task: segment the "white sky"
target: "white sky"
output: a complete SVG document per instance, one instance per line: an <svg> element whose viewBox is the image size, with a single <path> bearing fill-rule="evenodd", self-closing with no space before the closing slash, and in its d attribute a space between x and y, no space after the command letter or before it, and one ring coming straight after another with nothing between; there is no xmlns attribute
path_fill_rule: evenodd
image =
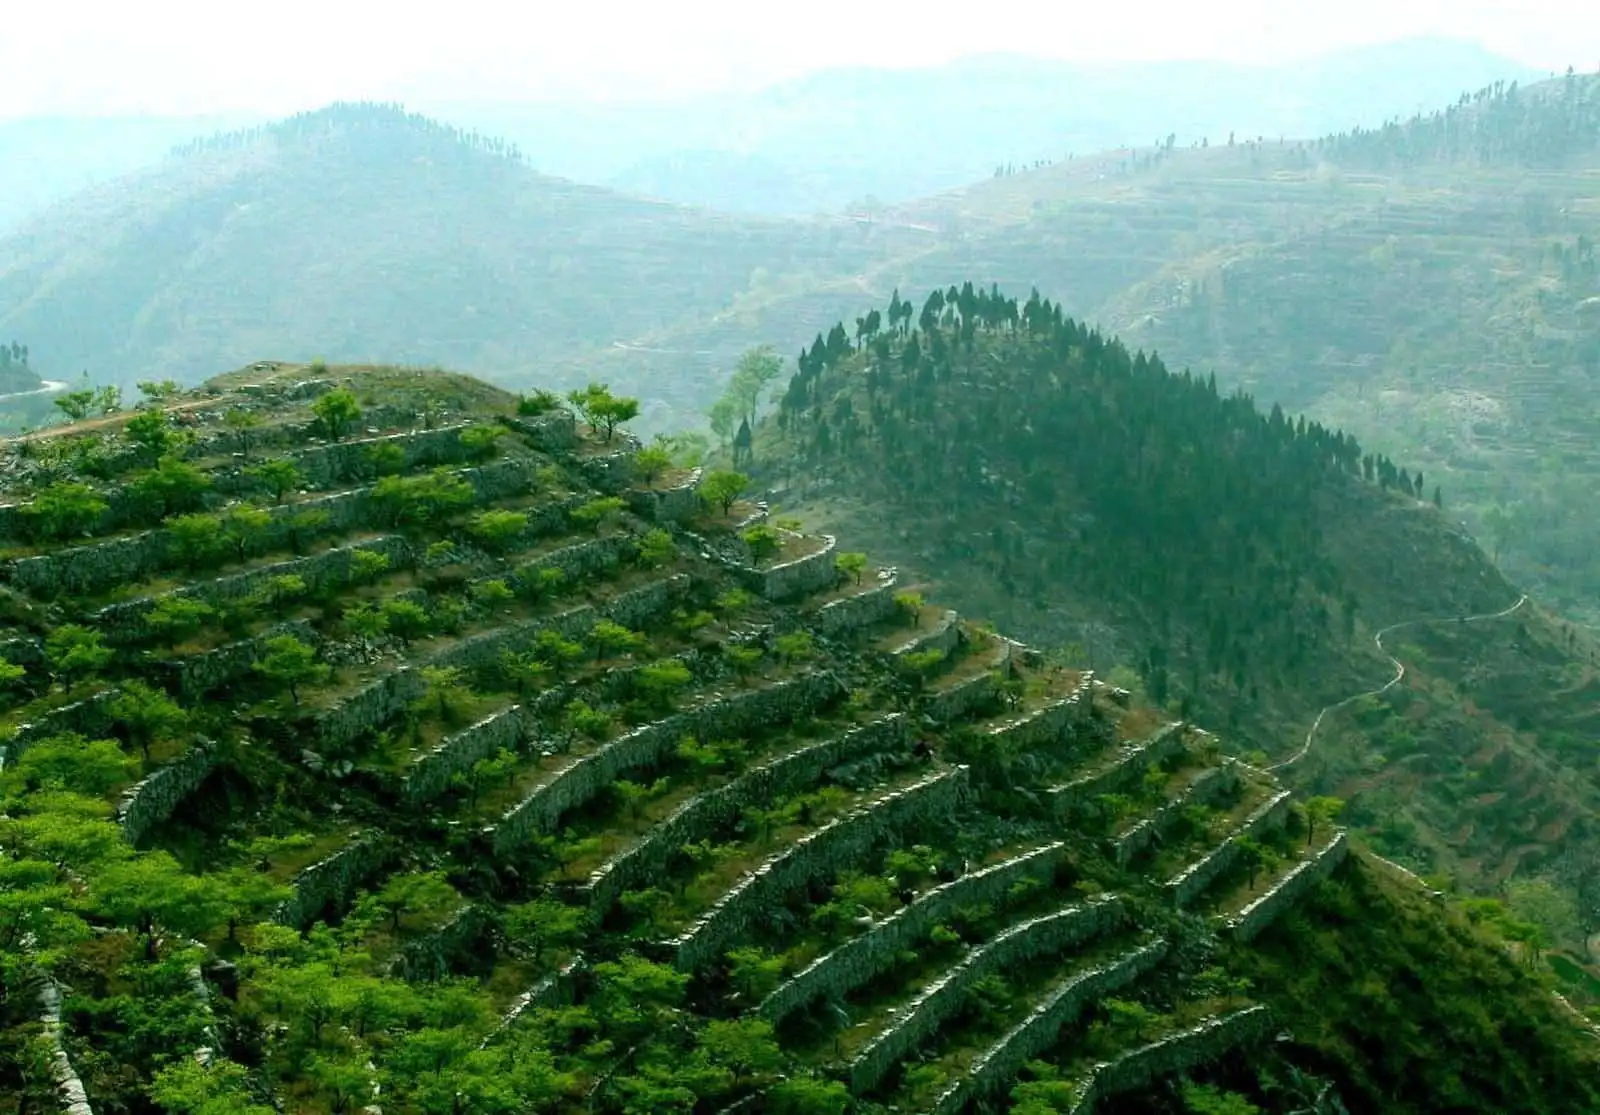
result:
<svg viewBox="0 0 1600 1115"><path fill-rule="evenodd" d="M417 6L389 0L272 0L244 5L195 0L0 0L0 117L62 112L288 112L338 99L436 99L660 96L726 87L751 87L836 65L912 66L935 63L966 54L1007 51L1088 61L1199 58L1269 62L1424 33L1472 39L1517 60L1543 69L1593 71L1600 62L1600 0L1077 0L1014 0L994 10L980 4L907 0L610 0L553 4L548 0L458 0Z"/></svg>

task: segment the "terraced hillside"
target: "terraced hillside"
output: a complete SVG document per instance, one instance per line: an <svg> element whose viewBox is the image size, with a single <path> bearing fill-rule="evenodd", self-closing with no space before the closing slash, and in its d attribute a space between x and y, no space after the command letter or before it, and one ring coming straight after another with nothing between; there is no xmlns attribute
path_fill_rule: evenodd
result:
<svg viewBox="0 0 1600 1115"><path fill-rule="evenodd" d="M1409 868L1488 895L1534 882L1564 890L1569 911L1587 886L1574 864L1594 847L1597 788L1586 749L1600 723L1593 637L1528 601L1435 505L1426 479L1339 431L1219 393L1213 381L1175 374L1035 297L1023 302L966 284L863 315L881 327L854 342L841 324L803 355L777 412L757 429L751 468L789 515L844 535L931 582L957 606L987 615L1068 665L1126 669L1161 707L1227 729L1240 755L1257 750L1300 790L1348 800L1347 819ZM1595 925L1592 915L1547 918L1547 935L1580 955Z"/></svg>
<svg viewBox="0 0 1600 1115"><path fill-rule="evenodd" d="M0 777L0 1112L779 1112L1041 1110L1183 1109L1230 1091L1271 1112L1338 1094L1355 1110L1577 1111L1593 1108L1594 1039L1535 981L1456 913L1352 850L1348 835L1210 735L931 601L901 574L744 500L730 475L669 469L613 426L629 409L601 391L583 398L587 427L548 394L516 399L468 379L388 370L257 366L131 414L6 443L4 761Z"/></svg>

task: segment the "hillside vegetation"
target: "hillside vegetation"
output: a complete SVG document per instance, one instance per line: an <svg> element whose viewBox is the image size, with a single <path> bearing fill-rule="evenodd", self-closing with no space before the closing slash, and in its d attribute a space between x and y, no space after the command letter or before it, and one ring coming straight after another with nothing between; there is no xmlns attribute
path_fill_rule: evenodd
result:
<svg viewBox="0 0 1600 1115"><path fill-rule="evenodd" d="M1332 800L1295 801L1268 772L1226 756L1241 747L925 599L906 574L746 501L738 474L683 470L618 429L637 408L598 385L573 397L583 424L552 394L513 397L471 379L390 369L257 366L125 412L6 444L3 766L0 770L0 1111L413 1113L774 1111L787 1113L1136 1110L1570 1112L1595 1109L1595 1039L1492 934L1352 845ZM1278 431L1241 447L1242 457L1304 442Z"/></svg>
<svg viewBox="0 0 1600 1115"><path fill-rule="evenodd" d="M1393 623L1501 613L1522 596L1435 505L1437 484L1341 432L1219 392L1213 380L1179 374L1072 319L1036 294L1025 303L968 285L864 314L858 340L839 325L807 348L777 410L756 431L753 467L788 514L851 535L930 580L960 608L985 614L1076 666L1129 666L1157 706L1238 732L1269 761L1295 757L1321 708L1380 686L1394 673L1372 636ZM1593 639L1530 605L1493 624L1422 623L1393 634L1385 646L1410 666L1402 685L1323 718L1316 743L1286 774L1301 787L1339 796L1387 855L1475 890L1496 892L1508 879L1541 881L1566 894L1569 911L1588 887L1597 787L1585 743L1600 725ZM1547 918L1547 936L1580 954L1599 923L1591 895L1582 914Z"/></svg>

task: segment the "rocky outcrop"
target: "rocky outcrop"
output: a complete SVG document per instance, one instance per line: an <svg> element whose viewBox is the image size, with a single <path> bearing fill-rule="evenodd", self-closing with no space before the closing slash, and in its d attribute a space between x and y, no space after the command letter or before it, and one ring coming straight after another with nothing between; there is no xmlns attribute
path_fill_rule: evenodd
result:
<svg viewBox="0 0 1600 1115"><path fill-rule="evenodd" d="M182 802L202 784L217 764L219 756L216 746L207 740L196 743L184 754L143 779L124 793L117 808L117 819L125 839L135 846L151 828L170 817Z"/></svg>
<svg viewBox="0 0 1600 1115"><path fill-rule="evenodd" d="M855 593L824 604L809 616L809 624L817 633L826 636L837 636L874 625L888 619L896 610L895 599L898 587L898 571L894 569L880 570L876 583Z"/></svg>
<svg viewBox="0 0 1600 1115"><path fill-rule="evenodd" d="M401 786L401 796L406 801L415 803L429 800L447 790L456 775L467 773L475 763L502 750L516 751L527 737L532 727L521 706L512 706L489 716L443 740L433 748L413 759Z"/></svg>
<svg viewBox="0 0 1600 1115"><path fill-rule="evenodd" d="M1047 797L1058 816L1068 816L1100 795L1118 792L1138 780L1153 766L1183 751L1186 745L1183 723L1179 722L1165 725L1145 739L1123 746L1112 757L1110 762L1099 770L1047 791Z"/></svg>
<svg viewBox="0 0 1600 1115"><path fill-rule="evenodd" d="M298 929L306 928L326 907L342 909L348 906L360 887L392 863L398 854L395 846L381 834L372 833L358 836L338 851L301 871L292 881L290 897L274 913L274 921Z"/></svg>
<svg viewBox="0 0 1600 1115"><path fill-rule="evenodd" d="M936 887L854 939L825 954L776 989L756 1007L759 1015L775 1024L818 999L836 999L861 986L895 964L903 951L920 945L932 927L945 921L956 909L993 903L1024 878L1048 884L1064 859L1065 843L1056 842Z"/></svg>
<svg viewBox="0 0 1600 1115"><path fill-rule="evenodd" d="M1209 1019L1197 1026L1132 1051L1113 1061L1096 1064L1081 1085L1069 1115L1090 1115L1099 1101L1120 1093L1142 1088L1157 1078L1216 1061L1231 1050L1263 1040L1273 1031L1273 1020L1267 1008L1258 1004L1224 1016Z"/></svg>
<svg viewBox="0 0 1600 1115"><path fill-rule="evenodd" d="M819 782L830 768L878 753L906 747L908 740L905 718L897 714L826 740L814 743L762 764L729 783L689 800L662 822L652 827L639 842L592 873L585 886L592 912L600 916L628 889L648 885L649 880L665 873L684 845L705 839L732 822L750 805L776 800Z"/></svg>
<svg viewBox="0 0 1600 1115"><path fill-rule="evenodd" d="M71 1062L63 1041L61 1019L61 992L53 978L46 974L42 980L39 994L40 1016L45 1041L50 1051L51 1071L60 1100L61 1115L94 1115L84 1086Z"/></svg>
<svg viewBox="0 0 1600 1115"><path fill-rule="evenodd" d="M684 736L704 738L737 736L756 727L788 723L810 713L845 690L831 673L823 672L724 697L713 695L697 708L678 713L625 734L587 754L570 760L508 812L493 829L493 846L497 855L503 855L533 834L550 831L563 814L590 801L625 772L656 766Z"/></svg>
<svg viewBox="0 0 1600 1115"><path fill-rule="evenodd" d="M1237 941L1247 943L1305 894L1332 873L1348 856L1349 846L1346 832L1340 829L1326 845L1311 856L1301 861L1270 889L1234 915L1226 919L1226 925Z"/></svg>
<svg viewBox="0 0 1600 1115"><path fill-rule="evenodd" d="M1118 866L1126 866L1137 855L1152 843L1192 805L1208 803L1237 787L1240 777L1237 765L1226 760L1222 765L1206 769L1196 776L1184 791L1135 823L1113 841L1113 854Z"/></svg>
<svg viewBox="0 0 1600 1115"><path fill-rule="evenodd" d="M868 1044L848 1066L847 1079L851 1092L859 1095L875 1087L902 1059L931 1036L963 1006L974 984L1013 965L1020 965L1036 957L1060 952L1079 942L1104 933L1124 923L1127 914L1120 899L1108 898L1037 917L1013 926L972 952L930 985L895 1015L889 1028Z"/></svg>
<svg viewBox="0 0 1600 1115"><path fill-rule="evenodd" d="M944 1091L931 1107L931 1115L957 1115L971 1105L1003 1088L1032 1059L1054 1044L1062 1027L1076 1018L1087 1005L1134 980L1160 962L1167 950L1166 942L1158 940L1133 951L1104 966L1084 971L1061 984L1024 1019L971 1064L968 1074Z"/></svg>
<svg viewBox="0 0 1600 1115"><path fill-rule="evenodd" d="M790 892L812 880L842 868L902 828L947 816L965 798L968 787L968 767L962 766L933 773L907 787L884 796L811 832L743 877L683 934L670 943L676 968L692 972L713 960L727 945L745 933L752 921Z"/></svg>
<svg viewBox="0 0 1600 1115"><path fill-rule="evenodd" d="M1165 888L1175 907L1181 909L1201 893L1220 875L1237 863L1242 851L1239 842L1271 827L1282 824L1287 814L1293 794L1286 790L1277 793L1247 817L1232 834L1210 853L1181 872L1166 883Z"/></svg>

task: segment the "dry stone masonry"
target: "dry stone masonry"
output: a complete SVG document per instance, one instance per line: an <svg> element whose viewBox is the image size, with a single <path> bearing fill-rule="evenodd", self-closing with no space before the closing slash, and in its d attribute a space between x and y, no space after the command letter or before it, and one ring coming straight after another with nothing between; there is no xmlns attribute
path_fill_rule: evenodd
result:
<svg viewBox="0 0 1600 1115"><path fill-rule="evenodd" d="M831 673L819 672L751 691L710 699L697 708L680 713L630 732L572 761L548 778L502 818L493 830L493 846L497 855L503 855L535 834L550 831L563 814L588 802L625 772L656 765L685 736L704 738L736 736L756 726L785 723L808 714L843 692L844 687Z"/></svg>
<svg viewBox="0 0 1600 1115"><path fill-rule="evenodd" d="M1340 829L1327 844L1310 857L1301 861L1270 889L1225 922L1237 941L1246 943L1250 941L1303 895L1331 874L1347 857L1349 848L1346 831Z"/></svg>
<svg viewBox="0 0 1600 1115"><path fill-rule="evenodd" d="M1162 727L1146 739L1125 746L1118 751L1109 765L1094 773L1081 777L1049 791L1049 797L1057 815L1066 816L1100 795L1116 792L1140 778L1151 767L1184 750L1186 746L1183 723L1173 723Z"/></svg>
<svg viewBox="0 0 1600 1115"><path fill-rule="evenodd" d="M957 1115L972 1104L1002 1089L1026 1063L1054 1044L1062 1027L1076 1018L1087 1005L1128 984L1160 963L1167 951L1166 942L1158 940L1134 950L1103 967L1095 968L1069 978L1033 1009L1031 1013L974 1062L967 1074L939 1096L932 1108L933 1115Z"/></svg>
<svg viewBox="0 0 1600 1115"><path fill-rule="evenodd" d="M479 760L495 755L501 750L516 751L531 734L532 725L521 706L512 706L485 718L463 730L445 738L433 748L413 759L402 784L402 797L408 802L423 802L438 796L448 789L456 775L467 772Z"/></svg>
<svg viewBox="0 0 1600 1115"><path fill-rule="evenodd" d="M592 873L586 884L591 911L600 916L627 890L647 885L650 879L663 873L683 846L704 839L739 816L745 808L756 803L775 800L819 781L829 769L860 758L907 747L908 735L904 716L896 714L879 721L851 730L835 738L811 744L760 765L730 783L691 799L654 827L639 842Z"/></svg>
<svg viewBox="0 0 1600 1115"><path fill-rule="evenodd" d="M1247 817L1232 834L1210 853L1181 872L1165 885L1174 907L1184 908L1220 875L1237 863L1242 851L1239 840L1253 838L1256 833L1282 824L1286 818L1292 799L1292 792L1284 790L1277 793Z"/></svg>
<svg viewBox="0 0 1600 1115"><path fill-rule="evenodd" d="M1134 1050L1112 1062L1097 1064L1081 1086L1069 1115L1090 1115L1100 1100L1145 1086L1159 1077L1215 1061L1234 1048L1264 1040L1273 1030L1273 1020L1267 1008L1258 1005L1206 1021L1195 1027Z"/></svg>
<svg viewBox="0 0 1600 1115"><path fill-rule="evenodd" d="M1178 795L1138 821L1114 841L1113 853L1118 866L1126 866L1136 855L1152 844L1189 806L1208 803L1236 788L1241 780L1237 765L1226 760L1220 765L1203 771Z"/></svg>
<svg viewBox="0 0 1600 1115"><path fill-rule="evenodd" d="M219 756L214 744L202 741L195 744L184 754L143 779L124 794L117 810L117 820L128 843L138 844L151 827L171 817L181 803L201 785L215 767Z"/></svg>
<svg viewBox="0 0 1600 1115"><path fill-rule="evenodd" d="M744 877L686 932L671 943L678 969L691 972L710 962L774 902L810 880L848 864L897 829L948 815L966 796L968 789L968 768L963 766L934 773L907 787L884 796L812 832Z"/></svg>
<svg viewBox="0 0 1600 1115"><path fill-rule="evenodd" d="M1056 842L936 887L855 938L819 958L776 989L756 1007L758 1015L775 1024L818 999L836 999L861 986L895 964L902 952L921 943L931 928L947 919L957 908L992 903L1025 878L1048 883L1064 859L1065 843Z"/></svg>
<svg viewBox="0 0 1600 1115"><path fill-rule="evenodd" d="M395 860L399 849L380 833L368 833L357 836L339 850L300 872L293 881L290 898L275 912L274 921L295 928L305 928L327 907L344 909L363 885Z"/></svg>
<svg viewBox="0 0 1600 1115"><path fill-rule="evenodd" d="M817 633L827 636L837 636L881 623L894 614L897 606L895 601L898 585L898 570L885 568L879 572L876 584L853 594L826 603L811 615L810 624Z"/></svg>
<svg viewBox="0 0 1600 1115"><path fill-rule="evenodd" d="M891 1025L861 1051L846 1070L850 1090L857 1096L877 1086L889 1072L963 1006L973 986L985 978L1038 956L1056 953L1082 941L1108 932L1125 923L1127 912L1120 898L1104 898L1085 905L1064 908L1017 924L967 955L965 959L926 988L895 1016Z"/></svg>

